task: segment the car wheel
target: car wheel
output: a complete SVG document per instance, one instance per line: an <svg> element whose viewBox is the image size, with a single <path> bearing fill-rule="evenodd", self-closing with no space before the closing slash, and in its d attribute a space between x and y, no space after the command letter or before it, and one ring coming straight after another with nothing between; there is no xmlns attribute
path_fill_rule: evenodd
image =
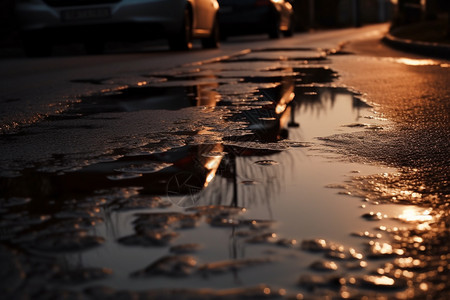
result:
<svg viewBox="0 0 450 300"><path fill-rule="evenodd" d="M280 20L277 16L272 22L271 26L270 26L268 34L269 34L269 38L273 39L277 39L280 38L281 33L280 26Z"/></svg>
<svg viewBox="0 0 450 300"><path fill-rule="evenodd" d="M184 13L182 25L178 32L169 38L169 46L171 50L187 50L192 48L192 18L190 12L188 8L184 9Z"/></svg>
<svg viewBox="0 0 450 300"><path fill-rule="evenodd" d="M30 57L41 57L50 56L52 52L52 43L47 39L46 38L36 34L30 35L27 34L23 39L23 47L26 55Z"/></svg>
<svg viewBox="0 0 450 300"><path fill-rule="evenodd" d="M219 47L219 43L220 37L218 24L217 19L217 17L214 21L213 27L211 31L211 35L209 37L202 39L202 47L205 49L210 49L217 48Z"/></svg>
<svg viewBox="0 0 450 300"><path fill-rule="evenodd" d="M294 35L295 25L295 21L294 16L291 16L288 29L285 31L283 31L283 35L286 37L292 37Z"/></svg>

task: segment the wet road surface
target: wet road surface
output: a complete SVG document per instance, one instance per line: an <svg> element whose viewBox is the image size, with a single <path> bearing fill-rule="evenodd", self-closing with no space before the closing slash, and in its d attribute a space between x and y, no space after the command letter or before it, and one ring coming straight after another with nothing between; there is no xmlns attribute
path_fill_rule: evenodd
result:
<svg viewBox="0 0 450 300"><path fill-rule="evenodd" d="M19 130L6 130L1 137L1 233L2 293L11 299L42 298L242 299L389 298L445 299L448 294L448 151L448 88L435 95L430 93L425 104L417 100L427 89L397 90L403 81L394 76L396 72L414 82L425 80L444 87L448 79L448 63L434 60L425 65L411 66L395 58L375 58L353 43L345 53L302 47L265 47L202 63L194 63L148 72L136 84L110 88L107 78L72 78L72 84L106 86L102 91L81 95L58 112ZM387 88L399 93L395 101L384 100ZM424 137L433 144L429 151L419 143ZM390 70L381 79L375 68ZM439 69L426 77L422 72L430 68ZM430 111L439 113L421 123ZM363 73L352 68L368 68Z"/></svg>

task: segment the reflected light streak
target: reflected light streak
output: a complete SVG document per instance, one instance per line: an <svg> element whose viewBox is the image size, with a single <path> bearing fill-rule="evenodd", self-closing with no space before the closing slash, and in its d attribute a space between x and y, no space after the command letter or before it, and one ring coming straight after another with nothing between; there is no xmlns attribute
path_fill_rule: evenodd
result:
<svg viewBox="0 0 450 300"><path fill-rule="evenodd" d="M207 176L205 182L204 187L207 187L211 181L212 181L215 176L215 170L211 171Z"/></svg>
<svg viewBox="0 0 450 300"><path fill-rule="evenodd" d="M204 187L206 188L209 184L214 178L217 170L219 166L222 159L222 156L217 156L207 161L205 165L205 168L210 171L207 175L205 180Z"/></svg>
<svg viewBox="0 0 450 300"><path fill-rule="evenodd" d="M208 160L206 164L205 163L205 168L209 170L214 170L218 168L223 156L216 156L209 160Z"/></svg>
<svg viewBox="0 0 450 300"><path fill-rule="evenodd" d="M367 281L379 286L390 286L394 285L395 281L395 280L389 277L385 276L366 276L363 278Z"/></svg>
<svg viewBox="0 0 450 300"><path fill-rule="evenodd" d="M390 244L384 243L375 243L374 246L373 246L376 251L382 254L391 254L393 251L392 246Z"/></svg>
<svg viewBox="0 0 450 300"><path fill-rule="evenodd" d="M291 102L295 97L295 93L293 92L292 92L287 95L284 95L280 100L275 109L276 114L280 114L284 112L286 110L287 106L287 104Z"/></svg>
<svg viewBox="0 0 450 300"><path fill-rule="evenodd" d="M403 211L401 215L398 216L398 218L404 221L411 222L425 222L432 221L434 217L430 216L431 210L429 210L421 211L416 208L408 208Z"/></svg>
<svg viewBox="0 0 450 300"><path fill-rule="evenodd" d="M433 65L441 66L441 65L438 61L431 59L414 59L402 57L400 58L388 58L389 61L392 61L397 63L404 64L410 66L435 66Z"/></svg>
<svg viewBox="0 0 450 300"><path fill-rule="evenodd" d="M287 105L284 103L280 103L276 106L275 110L276 114L279 114L283 113L286 109Z"/></svg>

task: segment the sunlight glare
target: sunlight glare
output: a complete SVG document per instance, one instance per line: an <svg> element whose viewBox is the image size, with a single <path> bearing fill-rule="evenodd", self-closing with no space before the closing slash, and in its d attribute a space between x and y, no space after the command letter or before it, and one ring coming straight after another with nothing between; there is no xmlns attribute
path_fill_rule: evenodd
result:
<svg viewBox="0 0 450 300"><path fill-rule="evenodd" d="M428 209L423 211L418 209L419 208L407 208L397 217L400 219L407 222L423 222L432 221L434 217L430 216L431 210Z"/></svg>

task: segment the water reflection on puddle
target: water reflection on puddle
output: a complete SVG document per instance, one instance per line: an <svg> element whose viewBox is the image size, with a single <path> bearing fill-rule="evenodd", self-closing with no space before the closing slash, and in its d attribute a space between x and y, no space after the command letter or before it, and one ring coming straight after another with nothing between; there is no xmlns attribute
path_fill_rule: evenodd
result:
<svg viewBox="0 0 450 300"><path fill-rule="evenodd" d="M386 205L367 199L354 188L354 177L396 171L389 168L347 161L324 146L319 138L337 134L382 129L390 125L356 94L344 88L330 85L336 74L327 67L308 63L325 60L322 53L300 53L279 49L275 52L263 51L228 61L220 61L191 69L186 67L164 73L149 74L150 83L85 97L60 118L85 118L112 112L126 113L145 110L178 110L198 105L199 109L224 107L220 121L238 125L223 133L218 125L198 126L187 121L175 130L155 133L125 153L91 163L76 171L52 172L45 168L24 170L17 178L2 178L1 239L16 249L24 249L32 254L16 254L15 250L1 250L18 261L9 267L17 273L28 272L21 267L27 260L36 265L45 256L47 284L38 280L38 266L27 273L27 278L50 289L63 288L106 298L121 290L135 291L170 288L209 288L213 291L192 291L194 296L217 297L233 294L237 298L252 295L256 298L269 294L275 297L315 294L347 297L375 292L384 293L409 291L406 276L391 276L392 269L374 272L380 264L401 257L403 249L391 244L390 234L410 222L418 222L423 226L433 218L431 211L418 209L414 206ZM294 67L280 61L280 55L292 59ZM182 293L174 292L173 297L184 300ZM157 298L168 291L164 290L151 295ZM263 286L254 290L246 288L266 284L274 288ZM231 67L237 60L242 62L238 69ZM18 274L16 281L20 284L24 279ZM99 285L111 286L113 290L97 287ZM23 293L32 293L32 288L26 288ZM243 286L244 290L225 290L235 288ZM409 264L407 259L396 264ZM207 70L216 70L212 76Z"/></svg>

